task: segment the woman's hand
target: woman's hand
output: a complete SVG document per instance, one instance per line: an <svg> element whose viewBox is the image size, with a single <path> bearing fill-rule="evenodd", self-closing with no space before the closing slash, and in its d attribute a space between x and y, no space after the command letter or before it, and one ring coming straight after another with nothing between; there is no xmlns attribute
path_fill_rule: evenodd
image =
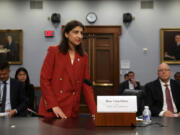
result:
<svg viewBox="0 0 180 135"><path fill-rule="evenodd" d="M91 116L93 119L94 121L95 119L95 114L92 114Z"/></svg>
<svg viewBox="0 0 180 135"><path fill-rule="evenodd" d="M53 107L52 109L57 118L67 119L67 117L60 108L61 107L55 106L57 107Z"/></svg>
<svg viewBox="0 0 180 135"><path fill-rule="evenodd" d="M9 110L6 112L9 112L8 116L11 118L12 117L16 114L16 110Z"/></svg>

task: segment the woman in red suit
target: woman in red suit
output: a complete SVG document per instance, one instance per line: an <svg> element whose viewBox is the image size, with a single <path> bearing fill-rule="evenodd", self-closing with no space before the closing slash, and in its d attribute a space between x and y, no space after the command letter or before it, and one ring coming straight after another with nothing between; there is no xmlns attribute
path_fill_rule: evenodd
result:
<svg viewBox="0 0 180 135"><path fill-rule="evenodd" d="M84 80L90 78L89 74L88 63L88 55L83 51L81 41L82 43L84 27L80 22L74 20L66 24L62 34L62 40L58 46L50 46L42 66L40 78L40 85L42 92L42 96L39 107L39 114L46 117L52 117L63 118L76 117L78 116L80 100L81 90L82 89L91 114L93 117L96 112L96 106L94 98L93 88L85 83L84 84Z"/></svg>

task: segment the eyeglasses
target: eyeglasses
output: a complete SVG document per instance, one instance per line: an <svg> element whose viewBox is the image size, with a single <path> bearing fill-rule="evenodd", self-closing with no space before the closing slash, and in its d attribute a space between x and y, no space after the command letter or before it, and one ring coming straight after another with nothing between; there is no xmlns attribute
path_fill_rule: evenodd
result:
<svg viewBox="0 0 180 135"><path fill-rule="evenodd" d="M165 71L166 72L171 70L169 69L159 69L158 72L162 72Z"/></svg>

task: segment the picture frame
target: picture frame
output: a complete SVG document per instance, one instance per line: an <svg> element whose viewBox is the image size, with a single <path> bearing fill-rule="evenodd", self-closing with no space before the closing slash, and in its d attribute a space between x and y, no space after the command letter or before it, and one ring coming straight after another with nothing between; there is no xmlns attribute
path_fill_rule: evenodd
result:
<svg viewBox="0 0 180 135"><path fill-rule="evenodd" d="M7 60L9 64L15 65L18 64L22 64L22 51L23 43L22 45L23 35L22 36L23 32L21 29L10 30L12 29L9 29L5 30L0 30L0 60Z"/></svg>
<svg viewBox="0 0 180 135"><path fill-rule="evenodd" d="M168 64L180 64L180 28L161 28L160 31L160 39L161 45L160 50L161 54L160 59L161 59L161 63L164 62Z"/></svg>

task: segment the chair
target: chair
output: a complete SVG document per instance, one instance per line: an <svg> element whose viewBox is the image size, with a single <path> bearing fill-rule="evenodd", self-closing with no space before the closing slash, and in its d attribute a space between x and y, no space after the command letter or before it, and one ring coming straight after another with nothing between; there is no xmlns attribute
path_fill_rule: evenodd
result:
<svg viewBox="0 0 180 135"><path fill-rule="evenodd" d="M143 115L142 114L142 112L144 108L144 94L143 90L136 90L138 89L134 90L130 89L125 89L122 94L122 95L137 96L137 116Z"/></svg>
<svg viewBox="0 0 180 135"><path fill-rule="evenodd" d="M41 93L42 95L41 90L39 90L35 89L35 93L34 102L34 108L37 113L38 111L39 105L40 103L41 95Z"/></svg>

